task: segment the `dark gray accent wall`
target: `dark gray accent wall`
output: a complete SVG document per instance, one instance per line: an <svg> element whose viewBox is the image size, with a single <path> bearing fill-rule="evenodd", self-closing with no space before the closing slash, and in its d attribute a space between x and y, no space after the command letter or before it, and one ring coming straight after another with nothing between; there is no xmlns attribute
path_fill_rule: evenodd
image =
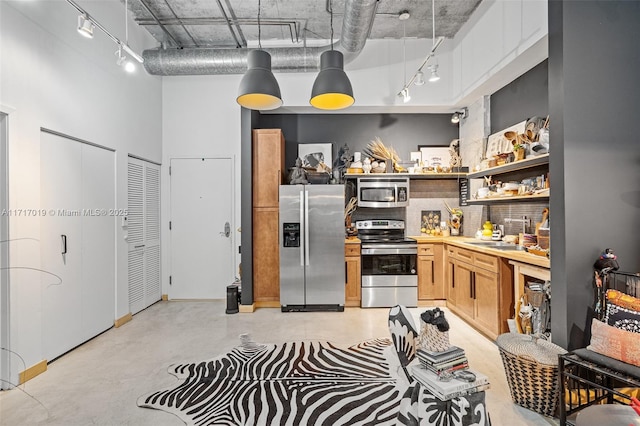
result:
<svg viewBox="0 0 640 426"><path fill-rule="evenodd" d="M253 303L253 288L252 273L253 269L252 222L252 131L255 127L254 123L258 121L259 113L245 108L241 108L241 207L241 255L242 283L241 304L245 305L249 305Z"/></svg>
<svg viewBox="0 0 640 426"><path fill-rule="evenodd" d="M593 264L603 249L609 247L615 250L622 271L640 271L640 241L638 230L640 219L640 144L635 126L640 115L640 85L637 80L640 73L640 2L551 0L549 4L549 97L551 120L550 132L551 160L550 166L552 187L550 205L553 292L552 297L552 331L554 342L569 349L584 346L590 329L589 314L593 290Z"/></svg>
<svg viewBox="0 0 640 426"><path fill-rule="evenodd" d="M458 138L459 130L457 125L450 124L451 114L261 114L259 121L259 128L279 128L283 130L286 143L286 167L292 167L297 157L297 144L302 143L320 143L329 142L333 143L333 158L335 159L338 149L346 143L349 147L351 152L362 151L374 137L380 137L386 146L392 146L398 153L402 159L410 159L409 152L418 150L417 145L448 146L452 140Z"/></svg>
<svg viewBox="0 0 640 426"><path fill-rule="evenodd" d="M548 61L545 60L506 86L491 95L491 132L494 133L518 123L524 120L535 116L546 117L549 111L548 70Z"/></svg>

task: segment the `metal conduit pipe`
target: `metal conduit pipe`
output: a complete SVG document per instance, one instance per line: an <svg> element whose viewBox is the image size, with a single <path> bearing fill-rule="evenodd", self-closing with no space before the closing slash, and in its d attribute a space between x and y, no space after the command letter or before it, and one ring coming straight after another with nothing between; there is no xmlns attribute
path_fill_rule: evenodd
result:
<svg viewBox="0 0 640 426"><path fill-rule="evenodd" d="M247 55L250 49L224 49L204 48L160 49L143 50L144 66L148 74L173 76L182 75L205 75L242 74L247 70ZM349 62L359 55L363 48L369 35L376 11L378 0L347 0L345 4L345 12L342 25L341 40L334 45L334 49L343 52L345 64ZM272 70L280 72L309 72L319 70L321 53L330 49L331 45L319 47L265 48L264 50L270 53L272 62Z"/></svg>

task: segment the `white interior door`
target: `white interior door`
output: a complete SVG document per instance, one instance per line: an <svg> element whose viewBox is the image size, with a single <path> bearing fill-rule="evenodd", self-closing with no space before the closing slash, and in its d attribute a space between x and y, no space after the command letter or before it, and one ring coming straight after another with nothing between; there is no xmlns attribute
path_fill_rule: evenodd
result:
<svg viewBox="0 0 640 426"><path fill-rule="evenodd" d="M220 159L171 159L171 283L169 295L170 299L218 299L226 297L226 287L234 281L233 244L233 178L232 161L229 157Z"/></svg>
<svg viewBox="0 0 640 426"><path fill-rule="evenodd" d="M82 205L85 211L82 217L82 265L81 272L83 341L87 340L112 326L114 322L115 312L115 229L121 217L115 214L115 160L113 152L82 144Z"/></svg>
<svg viewBox="0 0 640 426"><path fill-rule="evenodd" d="M115 315L115 218L108 210L115 208L115 172L113 152L46 132L41 132L41 208L48 212L41 220L41 255L42 269L58 276L59 281L47 274L42 275L42 314L43 350L46 359L51 360L112 326Z"/></svg>
<svg viewBox="0 0 640 426"><path fill-rule="evenodd" d="M60 278L58 282L52 275L42 274L42 319L43 349L45 358L51 360L78 345L83 334L81 324L81 305L82 219L78 213L81 209L82 153L80 144L46 133L41 133L41 207L51 212L41 220L41 255L42 269Z"/></svg>

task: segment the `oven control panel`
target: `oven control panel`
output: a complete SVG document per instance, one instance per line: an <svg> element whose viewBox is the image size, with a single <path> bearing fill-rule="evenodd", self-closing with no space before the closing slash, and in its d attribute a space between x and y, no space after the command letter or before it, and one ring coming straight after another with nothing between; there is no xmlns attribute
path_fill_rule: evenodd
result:
<svg viewBox="0 0 640 426"><path fill-rule="evenodd" d="M405 225L404 221L400 220L366 220L362 221L356 221L356 229L404 229Z"/></svg>

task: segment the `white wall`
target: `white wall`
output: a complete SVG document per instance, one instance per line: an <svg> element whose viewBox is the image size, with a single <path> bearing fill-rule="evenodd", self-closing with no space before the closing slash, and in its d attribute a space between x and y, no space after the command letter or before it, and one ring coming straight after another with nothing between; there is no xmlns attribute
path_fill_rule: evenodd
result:
<svg viewBox="0 0 640 426"><path fill-rule="evenodd" d="M9 113L9 208L14 209L47 209L40 205L40 163L48 159L40 157L40 128L44 127L111 148L116 150L116 208L127 208L127 157L129 153L158 162L161 162L161 114L162 90L160 78L148 75L140 68L136 74L128 74L115 64L115 44L96 28L93 39L84 39L76 33L78 12L65 1L32 1L0 1L0 108ZM41 273L16 269L11 271L10 318L11 322L10 339L11 348L25 360L24 366L15 356L11 358L11 379L15 384L18 373L42 360ZM31 238L11 243L11 266L40 268L39 242L40 224L38 217L10 217L10 239ZM124 7L119 1L78 1L83 7L114 35L124 39ZM117 278L115 319L129 313L127 285L127 249L122 228L117 226ZM137 51L156 45L150 36L130 22L130 46Z"/></svg>
<svg viewBox="0 0 640 426"><path fill-rule="evenodd" d="M548 31L548 15L547 0L484 0L478 7L471 18L455 36L453 52L453 97L455 105L468 105L485 95L490 95L544 60L548 55L547 37Z"/></svg>

